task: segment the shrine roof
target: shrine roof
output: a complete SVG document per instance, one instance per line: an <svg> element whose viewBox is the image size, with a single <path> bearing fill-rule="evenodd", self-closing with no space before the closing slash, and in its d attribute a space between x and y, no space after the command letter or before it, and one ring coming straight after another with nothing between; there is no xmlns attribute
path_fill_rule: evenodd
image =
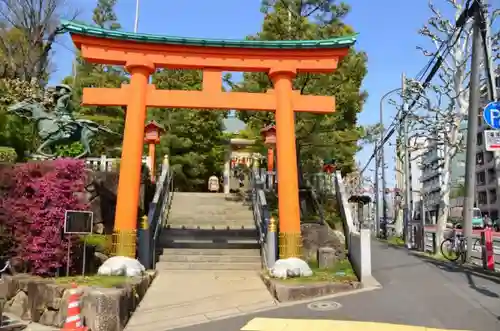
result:
<svg viewBox="0 0 500 331"><path fill-rule="evenodd" d="M98 38L113 39L118 40L157 44L165 44L191 46L214 47L258 48L269 49L305 49L336 48L346 48L352 46L356 41L356 36L347 36L322 40L297 40L275 41L245 40L213 39L191 38L127 32L104 29L99 27L91 26L70 21L61 21L61 32L67 32L74 34Z"/></svg>

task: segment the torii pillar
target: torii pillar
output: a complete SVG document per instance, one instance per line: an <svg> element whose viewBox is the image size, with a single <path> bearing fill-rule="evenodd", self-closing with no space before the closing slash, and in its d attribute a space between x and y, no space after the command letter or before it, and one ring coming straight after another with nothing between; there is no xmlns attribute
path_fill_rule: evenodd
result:
<svg viewBox="0 0 500 331"><path fill-rule="evenodd" d="M137 138L144 137L146 114L146 103L148 90L149 78L156 68L152 63L145 61L128 61L124 67L131 75L129 88L135 93L131 93L128 100L125 122L124 134L121 159L120 164L120 170L114 228L116 239L114 244L116 245L115 250L116 254L135 258L136 254L136 236L138 213L138 204L140 196L140 192L139 188L141 180L142 160L144 141Z"/></svg>
<svg viewBox="0 0 500 331"><path fill-rule="evenodd" d="M299 191L297 178L297 171L295 133L295 119L293 105L293 81L297 72L293 69L273 69L269 71L269 76L273 82L276 99L276 109L275 113L276 131L276 143L277 159L278 186L279 232L279 248L280 258L297 257L301 256L301 249L302 245L300 223L300 212Z"/></svg>

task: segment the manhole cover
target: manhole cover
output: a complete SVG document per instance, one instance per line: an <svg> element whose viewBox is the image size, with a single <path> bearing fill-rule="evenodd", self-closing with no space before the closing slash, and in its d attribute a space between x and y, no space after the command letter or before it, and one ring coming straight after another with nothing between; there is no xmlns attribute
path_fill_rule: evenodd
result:
<svg viewBox="0 0 500 331"><path fill-rule="evenodd" d="M318 311L325 311L336 310L342 307L340 303L332 301L317 301L319 302L314 302L307 305L308 309Z"/></svg>

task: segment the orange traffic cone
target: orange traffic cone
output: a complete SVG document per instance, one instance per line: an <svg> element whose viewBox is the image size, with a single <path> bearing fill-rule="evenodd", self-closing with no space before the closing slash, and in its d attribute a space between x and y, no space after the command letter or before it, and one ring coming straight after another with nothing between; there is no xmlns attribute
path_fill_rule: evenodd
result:
<svg viewBox="0 0 500 331"><path fill-rule="evenodd" d="M89 329L83 326L83 323L81 318L80 299L80 295L76 289L77 285L73 282L70 296L68 302L68 307L66 320L64 326L62 330L67 331L86 331Z"/></svg>

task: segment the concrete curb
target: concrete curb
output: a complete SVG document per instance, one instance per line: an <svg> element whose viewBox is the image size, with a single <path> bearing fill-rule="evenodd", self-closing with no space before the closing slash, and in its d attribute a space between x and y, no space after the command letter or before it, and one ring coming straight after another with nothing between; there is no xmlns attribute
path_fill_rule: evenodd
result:
<svg viewBox="0 0 500 331"><path fill-rule="evenodd" d="M164 331L205 324L213 322L249 315L261 312L271 311L282 308L311 303L316 301L320 301L352 295L382 289L381 284L374 278L372 277L364 282L362 288L356 289L349 291L342 292L300 300L285 302L281 303L275 300L273 304L268 301L248 306L237 307L209 313L210 314L201 314L189 316L185 324L180 324L170 327L162 328Z"/></svg>
<svg viewBox="0 0 500 331"><path fill-rule="evenodd" d="M349 292L353 290L360 289L363 285L359 282L333 283L319 283L301 284L285 283L272 279L268 275L261 274L260 277L268 289L271 294L277 301L281 303L285 302L296 301L315 298L338 293Z"/></svg>

